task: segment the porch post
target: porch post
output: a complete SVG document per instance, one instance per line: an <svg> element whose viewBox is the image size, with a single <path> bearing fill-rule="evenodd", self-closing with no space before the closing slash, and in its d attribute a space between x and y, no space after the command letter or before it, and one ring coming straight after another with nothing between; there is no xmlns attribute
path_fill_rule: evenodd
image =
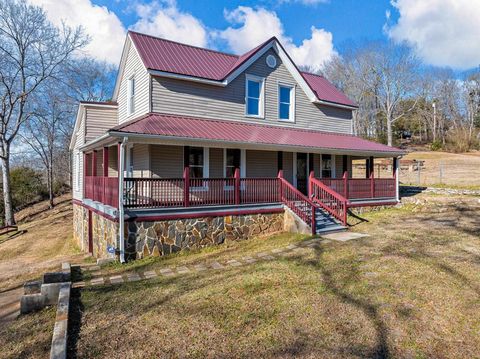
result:
<svg viewBox="0 0 480 359"><path fill-rule="evenodd" d="M106 183L105 178L108 177L108 147L104 147L103 150L103 199L102 203L105 203L106 197Z"/></svg>
<svg viewBox="0 0 480 359"><path fill-rule="evenodd" d="M283 181L282 183L283 175L283 170L279 170L278 172L278 176L277 176L279 180L279 202L282 202L283 186Z"/></svg>
<svg viewBox="0 0 480 359"><path fill-rule="evenodd" d="M348 174L348 170L345 170L344 173L343 177L344 183L344 196L347 200L348 199L349 193L349 189Z"/></svg>
<svg viewBox="0 0 480 359"><path fill-rule="evenodd" d="M398 203L399 201L399 162L398 164L399 159L398 157L394 157L393 160L393 164L392 168L393 170L393 174L395 181L396 200Z"/></svg>
<svg viewBox="0 0 480 359"><path fill-rule="evenodd" d="M371 198L374 198L375 196L375 192L374 173L374 158L372 155L369 159L369 175L371 183Z"/></svg>
<svg viewBox="0 0 480 359"><path fill-rule="evenodd" d="M190 181L189 168L188 166L184 168L183 179L184 177L184 205L185 207L189 207L189 195Z"/></svg>
<svg viewBox="0 0 480 359"><path fill-rule="evenodd" d="M235 204L239 205L241 200L240 195L240 169L237 167L235 170L234 174L235 184L234 188L235 190Z"/></svg>

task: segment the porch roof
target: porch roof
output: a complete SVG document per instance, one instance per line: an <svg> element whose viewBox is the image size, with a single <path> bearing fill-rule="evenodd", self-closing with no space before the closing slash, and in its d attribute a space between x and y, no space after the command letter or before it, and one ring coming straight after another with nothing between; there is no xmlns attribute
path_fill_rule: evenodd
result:
<svg viewBox="0 0 480 359"><path fill-rule="evenodd" d="M338 153L361 154L396 156L404 154L401 149L366 140L352 135L325 132L277 126L254 124L235 121L228 121L199 118L187 116L158 113L150 113L110 129L109 135L120 136L153 137L165 139L200 140L211 142L269 146L280 149L294 148L307 150L334 150Z"/></svg>

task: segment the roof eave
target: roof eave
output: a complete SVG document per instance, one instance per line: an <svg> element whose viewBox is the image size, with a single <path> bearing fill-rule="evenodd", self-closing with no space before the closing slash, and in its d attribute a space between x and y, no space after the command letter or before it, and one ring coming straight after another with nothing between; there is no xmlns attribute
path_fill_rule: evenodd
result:
<svg viewBox="0 0 480 359"><path fill-rule="evenodd" d="M113 137L121 138L126 137L133 139L149 141L154 139L165 142L175 144L189 142L199 145L202 144L210 146L214 143L218 146L222 145L226 147L237 146L244 147L248 149L279 150L285 151L289 150L293 152L304 152L307 148L309 152L340 154L346 154L360 156L396 157L404 155L405 151L390 151L368 150L346 149L327 147L322 147L300 146L262 143L256 143L240 141L233 141L214 139L195 138L182 136L172 136L140 133L115 130L109 130L108 134Z"/></svg>

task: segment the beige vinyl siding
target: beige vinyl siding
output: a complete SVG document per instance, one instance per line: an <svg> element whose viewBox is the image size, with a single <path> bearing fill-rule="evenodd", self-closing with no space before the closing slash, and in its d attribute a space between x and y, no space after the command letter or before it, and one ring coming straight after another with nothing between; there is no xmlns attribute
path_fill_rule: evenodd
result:
<svg viewBox="0 0 480 359"><path fill-rule="evenodd" d="M152 177L157 178L181 178L183 175L183 146L155 145L150 145L150 158Z"/></svg>
<svg viewBox="0 0 480 359"><path fill-rule="evenodd" d="M132 161L133 167L133 177L138 178L150 178L150 145L146 144L134 144L132 151L133 157Z"/></svg>
<svg viewBox="0 0 480 359"><path fill-rule="evenodd" d="M72 196L74 199L81 200L83 199L83 152L79 151L79 147L85 143L85 118L83 115L77 131L73 152L72 150L72 170L73 174L72 178L73 184L73 191Z"/></svg>
<svg viewBox="0 0 480 359"><path fill-rule="evenodd" d="M209 151L209 157L210 155L209 162L209 174L210 178L223 178L224 176L224 161L223 157L224 153L224 149L222 148L210 148Z"/></svg>
<svg viewBox="0 0 480 359"><path fill-rule="evenodd" d="M110 177L114 177L118 176L118 147L116 146L111 146L110 148L109 146L108 158L109 156L108 163L109 167L108 172L108 176Z"/></svg>
<svg viewBox="0 0 480 359"><path fill-rule="evenodd" d="M283 176L288 182L293 183L293 153L291 152L283 152Z"/></svg>
<svg viewBox="0 0 480 359"><path fill-rule="evenodd" d="M278 166L277 162L278 160L276 151L247 150L246 151L246 177L249 178L267 177L272 178L277 177L278 173Z"/></svg>
<svg viewBox="0 0 480 359"><path fill-rule="evenodd" d="M149 112L150 82L149 75L131 41L129 39L129 44L126 45L127 53L123 75L120 81L118 97L118 118L120 124L124 122ZM135 79L135 89L134 112L129 115L127 109L127 91L128 81L133 75Z"/></svg>
<svg viewBox="0 0 480 359"><path fill-rule="evenodd" d="M86 132L85 137L86 143L106 133L106 131L114 127L118 124L118 117L117 108L105 107L96 107L86 106L85 110L86 116Z"/></svg>
<svg viewBox="0 0 480 359"><path fill-rule="evenodd" d="M344 133L351 133L352 112L348 110L313 104L298 84L295 88L295 123L283 122L278 120L278 82L295 85L295 80L280 59L273 50L269 50L233 81L225 87L203 84L187 81L157 77L152 77L152 111L157 112L171 113L209 118L229 120L302 128ZM265 119L245 117L245 74L253 75L266 78L265 85ZM277 57L277 67L272 69L265 65L265 59L270 53Z"/></svg>

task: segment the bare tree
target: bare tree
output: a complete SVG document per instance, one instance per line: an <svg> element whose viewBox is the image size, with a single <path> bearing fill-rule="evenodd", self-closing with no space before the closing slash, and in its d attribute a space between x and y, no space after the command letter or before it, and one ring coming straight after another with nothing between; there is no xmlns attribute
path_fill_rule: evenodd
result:
<svg viewBox="0 0 480 359"><path fill-rule="evenodd" d="M86 44L87 40L81 28L72 29L63 25L61 30L53 26L46 18L44 11L39 7L28 5L25 0L0 0L0 158L2 169L5 212L5 225L11 225L15 223L13 211L10 183L10 152L12 143L22 127L30 118L35 111L30 100L40 86L48 79L54 77L62 64L70 58L73 52Z"/></svg>

